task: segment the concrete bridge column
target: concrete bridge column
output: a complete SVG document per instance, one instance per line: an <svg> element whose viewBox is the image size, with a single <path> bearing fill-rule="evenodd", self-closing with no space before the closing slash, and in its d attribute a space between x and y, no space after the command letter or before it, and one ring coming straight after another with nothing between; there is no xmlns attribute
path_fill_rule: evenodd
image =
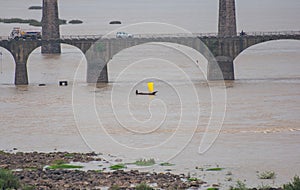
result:
<svg viewBox="0 0 300 190"><path fill-rule="evenodd" d="M234 80L234 69L233 60L231 57L227 56L218 56L213 60L209 61L208 68L208 80Z"/></svg>
<svg viewBox="0 0 300 190"><path fill-rule="evenodd" d="M14 58L15 62L15 85L28 85L27 63L27 60L30 53L34 47L30 45L24 41L17 41L16 43L12 44L13 43L10 44L11 48L11 52Z"/></svg>
<svg viewBox="0 0 300 190"><path fill-rule="evenodd" d="M16 63L15 72L15 85L28 85L28 80L27 69L27 65L26 63L22 63L18 62Z"/></svg>
<svg viewBox="0 0 300 190"><path fill-rule="evenodd" d="M9 50L12 54L15 61L15 85L28 85L27 63L28 58L31 52L35 49L40 46L40 42L38 41L32 41L21 40L17 41L10 41L8 45L9 49L8 47Z"/></svg>
<svg viewBox="0 0 300 190"><path fill-rule="evenodd" d="M42 47L42 53L51 54L57 54L61 53L61 47L59 42L60 34L59 26L58 5L57 0L43 0L43 5L42 26L42 38L43 42Z"/></svg>
<svg viewBox="0 0 300 190"><path fill-rule="evenodd" d="M89 49L85 54L87 61L87 82L90 83L107 83L108 81L108 77L107 64L110 59L111 55L111 43L107 40L108 41L97 42L90 48Z"/></svg>
<svg viewBox="0 0 300 190"><path fill-rule="evenodd" d="M218 34L220 37L229 36L235 36L237 35L236 22L235 4L235 0L219 0L219 17L218 30Z"/></svg>

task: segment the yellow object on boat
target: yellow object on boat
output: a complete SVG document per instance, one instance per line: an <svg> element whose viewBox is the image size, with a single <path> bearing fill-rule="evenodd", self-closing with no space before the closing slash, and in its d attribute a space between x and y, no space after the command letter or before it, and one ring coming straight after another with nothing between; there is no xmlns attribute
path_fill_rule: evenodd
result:
<svg viewBox="0 0 300 190"><path fill-rule="evenodd" d="M153 92L154 90L154 83L152 82L148 82L148 88L149 92Z"/></svg>

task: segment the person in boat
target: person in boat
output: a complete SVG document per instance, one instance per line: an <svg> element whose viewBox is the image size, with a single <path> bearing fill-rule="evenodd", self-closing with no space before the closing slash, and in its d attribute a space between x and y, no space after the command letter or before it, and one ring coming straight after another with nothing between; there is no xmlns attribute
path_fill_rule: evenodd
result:
<svg viewBox="0 0 300 190"><path fill-rule="evenodd" d="M138 92L138 90L136 90L136 95L154 95L159 91L149 92Z"/></svg>

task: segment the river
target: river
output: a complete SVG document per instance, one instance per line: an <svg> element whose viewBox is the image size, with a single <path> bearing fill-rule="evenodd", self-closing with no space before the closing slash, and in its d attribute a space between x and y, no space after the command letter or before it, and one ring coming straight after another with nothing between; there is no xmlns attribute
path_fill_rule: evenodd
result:
<svg viewBox="0 0 300 190"><path fill-rule="evenodd" d="M207 82L205 78L207 63L202 55L186 47L164 43L152 43L126 49L114 56L108 65L109 83L96 86L85 82L86 61L83 54L76 48L62 44L62 55L41 55L39 48L30 55L28 62L29 86L14 86L14 65L12 57L5 49L1 48L0 73L0 149L10 151L15 148L19 151L75 151L82 152L93 151L100 152L113 161L113 155L129 163L141 158L154 158L158 162L168 162L176 164L171 168L174 173L188 173L211 183L220 183L225 186L235 184L236 180L246 180L246 185L255 186L263 184L277 185L288 182L295 174L300 175L300 106L300 42L293 40L280 40L257 45L249 48L237 57L234 62L236 80L231 82ZM217 32L217 13L218 1L204 0L150 0L129 0L125 3L119 0L101 1L64 0L59 2L60 17L67 20L76 19L84 20L82 25L69 25L61 26L61 35L92 35L105 34L112 31L125 30L135 34L142 33L167 33L187 31L198 33ZM267 31L300 30L299 15L300 4L299 0L254 0L250 1L240 0L237 4L238 31ZM15 17L40 19L41 11L27 9L32 5L40 5L41 1L31 0L1 0L0 18L10 18ZM135 90L147 91L147 81L153 81L158 94L154 97L135 96ZM265 171L274 171L277 175L275 180L261 180L256 176ZM7 36L15 24L0 24L0 36ZM195 168L221 167L226 169L219 172L207 172ZM58 86L58 80L69 80L69 86ZM108 25L110 20L121 20L123 25ZM164 171L162 167L156 166L142 170ZM232 173L232 181L228 180L228 173ZM27 24L18 26L28 28ZM41 82L47 86L38 86Z"/></svg>

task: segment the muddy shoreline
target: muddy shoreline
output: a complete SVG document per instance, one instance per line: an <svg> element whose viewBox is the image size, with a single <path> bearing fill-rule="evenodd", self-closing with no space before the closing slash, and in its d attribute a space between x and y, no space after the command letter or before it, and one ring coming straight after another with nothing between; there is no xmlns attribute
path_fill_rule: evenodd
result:
<svg viewBox="0 0 300 190"><path fill-rule="evenodd" d="M208 184L200 179L192 179L189 175L181 174L173 174L169 172L163 172L159 173L153 172L143 172L136 170L122 170L122 169L113 171L108 168L104 168L97 170L63 169L49 169L48 167L58 162L70 164L75 163L82 163L97 162L102 167L101 163L106 164L112 164L108 161L101 157L101 154L97 154L93 152L89 153L49 152L51 153L33 152L21 152L11 153L0 151L0 168L2 169L11 170L15 176L19 179L21 184L32 187L35 189L41 189L45 190L52 189L122 189L135 189L136 186L140 184L146 184L156 189L206 189L210 187L213 187L217 189L223 189L217 184ZM269 188L276 190L281 190L281 188Z"/></svg>
<svg viewBox="0 0 300 190"><path fill-rule="evenodd" d="M199 187L206 182L200 180L190 181L184 174L178 175L172 174L168 172L164 173L148 172L142 172L135 170L126 171L122 170L111 171L93 170L84 171L80 170L58 169L49 169L46 167L58 161L66 163L84 163L96 161L105 163L109 162L99 156L102 156L94 153L73 153L63 152L41 153L36 152L26 153L21 152L13 153L0 152L0 168L12 170L14 175L20 179L21 184L32 186L36 189L107 189L116 186L121 189L133 189L136 185L144 183L149 184L156 188L169 189L187 189L193 187Z"/></svg>

